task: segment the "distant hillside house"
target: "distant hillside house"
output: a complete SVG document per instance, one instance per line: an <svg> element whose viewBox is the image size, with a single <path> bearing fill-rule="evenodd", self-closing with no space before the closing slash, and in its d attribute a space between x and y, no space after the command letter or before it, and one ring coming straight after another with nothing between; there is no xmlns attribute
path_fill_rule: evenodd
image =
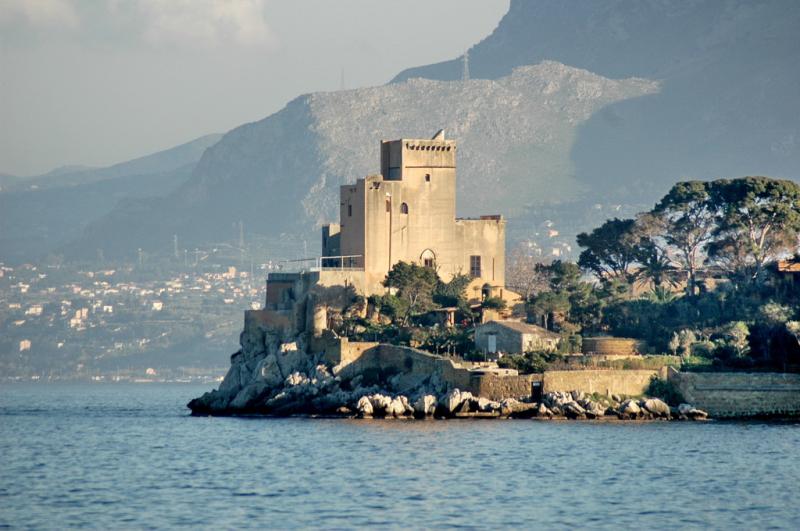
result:
<svg viewBox="0 0 800 531"><path fill-rule="evenodd" d="M560 336L539 326L518 321L504 320L498 320L488 322L477 327L475 331L475 343L478 350L490 354L499 353L516 354L533 351L553 351L557 349Z"/></svg>

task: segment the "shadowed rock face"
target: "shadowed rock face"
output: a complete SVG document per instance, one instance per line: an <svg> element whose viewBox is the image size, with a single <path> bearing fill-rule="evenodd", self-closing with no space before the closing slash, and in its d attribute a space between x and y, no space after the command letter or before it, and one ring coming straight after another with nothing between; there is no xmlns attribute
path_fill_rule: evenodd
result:
<svg viewBox="0 0 800 531"><path fill-rule="evenodd" d="M112 246L116 230L126 233L143 247L169 241L169 234L180 233L187 242L225 237L238 219L262 233L305 232L315 238L318 224L335 219L338 209L338 187L380 169L375 150L380 139L426 137L444 126L449 137L458 140L458 203L462 208L461 215L501 212L510 216L533 204L557 198L575 198L585 187L573 179L568 155L578 127L600 108L611 103L656 92L658 83L641 79L611 80L554 62L522 67L501 79L448 82L417 79L385 86L301 96L277 113L258 122L236 128L205 153L188 182L165 200L132 201L89 229L87 241L106 241ZM136 234L131 234L133 225L138 225ZM125 247L133 245L127 237Z"/></svg>

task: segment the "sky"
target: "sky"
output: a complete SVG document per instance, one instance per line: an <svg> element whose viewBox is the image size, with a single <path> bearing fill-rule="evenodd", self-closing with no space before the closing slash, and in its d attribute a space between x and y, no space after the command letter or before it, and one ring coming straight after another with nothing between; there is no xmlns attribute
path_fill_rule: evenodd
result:
<svg viewBox="0 0 800 531"><path fill-rule="evenodd" d="M209 133L222 133L244 123L255 121L277 111L299 94L383 84L404 68L454 58L491 33L507 10L509 0L158 0L0 0L0 174L36 175L64 165L105 166L172 147Z"/></svg>

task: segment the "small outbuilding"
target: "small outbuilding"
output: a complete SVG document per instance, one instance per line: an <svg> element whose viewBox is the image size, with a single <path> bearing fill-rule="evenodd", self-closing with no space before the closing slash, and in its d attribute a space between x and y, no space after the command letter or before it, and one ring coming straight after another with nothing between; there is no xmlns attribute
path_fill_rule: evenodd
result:
<svg viewBox="0 0 800 531"><path fill-rule="evenodd" d="M518 321L508 320L493 320L478 326L475 331L475 343L478 350L490 354L501 353L515 354L532 351L556 351L560 336L539 326Z"/></svg>

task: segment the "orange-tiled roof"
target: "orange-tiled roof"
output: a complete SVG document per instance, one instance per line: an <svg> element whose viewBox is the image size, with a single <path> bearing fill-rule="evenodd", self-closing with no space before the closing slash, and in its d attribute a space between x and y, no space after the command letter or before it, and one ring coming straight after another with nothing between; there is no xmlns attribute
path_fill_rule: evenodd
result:
<svg viewBox="0 0 800 531"><path fill-rule="evenodd" d="M778 263L778 272L795 273L800 273L800 261L796 260L780 260Z"/></svg>

